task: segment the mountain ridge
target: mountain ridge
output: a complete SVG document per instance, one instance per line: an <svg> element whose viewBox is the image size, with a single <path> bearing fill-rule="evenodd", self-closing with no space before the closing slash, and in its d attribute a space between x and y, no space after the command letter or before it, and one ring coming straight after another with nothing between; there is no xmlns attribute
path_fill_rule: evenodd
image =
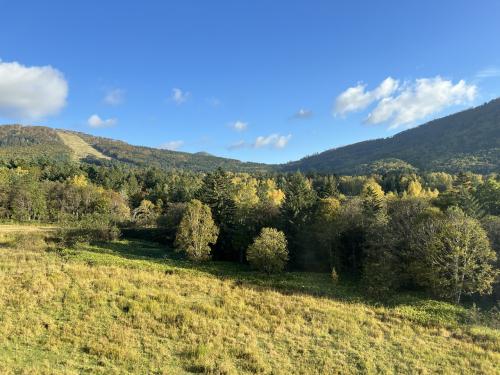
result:
<svg viewBox="0 0 500 375"><path fill-rule="evenodd" d="M368 140L340 147L330 149L284 164L270 164L247 162L212 155L205 152L190 153L129 144L123 141L70 130L17 124L0 126L0 160L35 158L75 159L75 154L80 159L90 158L107 160L138 166L154 166L164 169L186 169L205 172L220 167L229 170L243 172L288 172L295 171L346 174L360 174L371 173L382 165L391 165L391 168L416 168L422 170L429 170L455 172L467 170L484 174L500 171L500 98L479 106L452 114L403 131L391 137ZM65 134L69 137L64 141Z"/></svg>
<svg viewBox="0 0 500 375"><path fill-rule="evenodd" d="M399 159L419 169L426 170L440 170L454 172L464 169L484 173L489 173L500 169L500 98L479 106L433 120L413 128L402 131L390 137L368 140L328 150L302 158L284 165L283 170L294 170L326 172L334 171L341 174L348 173L363 173L367 171L372 163L386 159Z"/></svg>

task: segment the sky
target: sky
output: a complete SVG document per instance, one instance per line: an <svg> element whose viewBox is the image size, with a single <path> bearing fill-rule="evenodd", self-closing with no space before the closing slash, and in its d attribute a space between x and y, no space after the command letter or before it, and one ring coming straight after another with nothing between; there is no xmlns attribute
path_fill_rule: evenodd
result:
<svg viewBox="0 0 500 375"><path fill-rule="evenodd" d="M286 162L329 149L364 140L390 136L438 117L484 103L500 95L500 2L496 0L412 1L261 1L191 1L11 1L0 0L0 124L16 123L41 125L74 130L121 140L134 144L191 152L203 152L248 161L275 163Z"/></svg>

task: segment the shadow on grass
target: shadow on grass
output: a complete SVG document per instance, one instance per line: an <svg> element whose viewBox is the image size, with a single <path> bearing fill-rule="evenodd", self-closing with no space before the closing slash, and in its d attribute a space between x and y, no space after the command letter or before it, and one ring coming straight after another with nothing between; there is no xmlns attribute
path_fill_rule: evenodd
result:
<svg viewBox="0 0 500 375"><path fill-rule="evenodd" d="M335 284L328 273L294 272L286 272L270 275L252 270L248 265L222 261L194 262L186 260L184 256L165 246L150 242L135 240L128 240L104 243L100 243L93 246L85 246L80 249L96 253L115 255L130 260L139 260L184 270L206 273L223 280L232 280L235 287L249 287L261 289L271 289L277 292L287 295L297 294L328 298L354 302L368 302L367 297L363 295L362 290L355 282L348 280Z"/></svg>
<svg viewBox="0 0 500 375"><path fill-rule="evenodd" d="M327 298L347 302L357 302L377 306L394 307L403 304L412 304L422 300L425 296L415 293L399 294L395 297L381 301L368 297L362 287L357 281L345 279L338 283L334 283L329 274L296 271L270 275L252 270L248 265L221 261L212 261L198 263L186 260L182 255L165 246L156 243L139 240L127 240L114 242L100 243L95 246L88 246L83 249L93 252L116 255L126 259L145 261L174 268L165 272L175 272L175 268L192 271L207 273L223 280L232 280L235 287L242 287L258 289L270 289L285 295L306 295Z"/></svg>
<svg viewBox="0 0 500 375"><path fill-rule="evenodd" d="M125 260L139 260L142 264L129 264L125 266L140 267L158 266L167 274L186 272L186 276L191 272L199 272L211 275L223 280L227 280L233 282L233 288L249 288L260 291L269 290L285 295L309 296L329 299L333 301L352 303L359 303L373 307L382 307L394 309L394 313L382 310L377 313L380 320L393 319L404 319L423 326L454 326L468 323L468 312L464 307L434 300L424 293L416 292L403 292L395 294L383 300L372 298L368 296L360 283L353 280L343 279L338 283L334 283L328 273L296 272L286 272L270 275L252 270L248 265L219 261L213 261L198 263L186 260L183 256L164 245L140 240L122 240L122 241L85 245L79 249L65 251L66 255L80 257L83 251L98 254L109 254ZM91 264L99 264L102 260L88 259L84 256L81 258Z"/></svg>
<svg viewBox="0 0 500 375"><path fill-rule="evenodd" d="M495 328L499 317L491 319L491 313L483 309L483 312L476 311L478 318L471 320L471 311L464 307L436 300L421 292L409 291L397 293L383 300L369 297L360 283L344 278L338 283L334 283L328 273L286 272L271 275L251 270L248 265L218 261L213 261L198 263L186 260L183 256L164 245L141 240L123 240L120 241L78 246L78 248L58 250L53 248L62 258L78 259L90 265L116 265L144 270L155 269L168 274L181 274L189 277L189 273L201 273L232 282L232 288L245 288L260 291L271 291L290 296L308 296L346 303L357 303L376 308L375 313L380 321L398 321L405 320L426 327L453 327L477 324ZM108 258L97 257L99 254L112 256ZM127 260L137 260L137 262L127 262Z"/></svg>

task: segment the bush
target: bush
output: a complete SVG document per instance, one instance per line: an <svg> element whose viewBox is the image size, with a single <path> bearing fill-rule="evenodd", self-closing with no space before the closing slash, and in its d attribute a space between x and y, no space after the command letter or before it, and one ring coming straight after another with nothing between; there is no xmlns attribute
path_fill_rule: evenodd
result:
<svg viewBox="0 0 500 375"><path fill-rule="evenodd" d="M284 233L273 228L263 228L258 237L256 237L252 245L250 245L247 251L247 260L253 268L269 273L278 272L283 271L288 260L287 242Z"/></svg>
<svg viewBox="0 0 500 375"><path fill-rule="evenodd" d="M332 281L334 284L338 284L339 280L339 276L337 272L336 271L335 267L333 267L331 271L331 277Z"/></svg>
<svg viewBox="0 0 500 375"><path fill-rule="evenodd" d="M107 219L99 216L100 215L89 215L84 217L79 221L69 222L65 223L58 231L55 239L61 246L72 247L79 243L89 243L111 241L118 239L121 233L120 230Z"/></svg>
<svg viewBox="0 0 500 375"><path fill-rule="evenodd" d="M18 250L43 250L47 247L47 243L46 243L43 235L39 233L35 233L23 234L19 233L14 235L12 239L9 243L9 247Z"/></svg>

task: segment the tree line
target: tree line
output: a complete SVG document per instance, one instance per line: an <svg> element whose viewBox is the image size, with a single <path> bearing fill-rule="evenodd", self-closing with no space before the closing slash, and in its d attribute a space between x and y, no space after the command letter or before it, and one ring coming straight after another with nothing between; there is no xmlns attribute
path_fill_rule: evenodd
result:
<svg viewBox="0 0 500 375"><path fill-rule="evenodd" d="M27 222L34 221L58 223L80 233L93 233L87 239L113 239L121 229L139 228L147 236L151 233L197 262L212 259L248 263L253 267L269 273L289 269L332 273L334 278L357 280L365 285L369 293L379 296L405 289L421 289L443 298L460 302L464 295L490 293L498 284L498 262L496 254L500 247L500 182L497 174L485 176L469 173L453 175L442 172L420 174L412 170L390 170L365 176L340 176L319 174L231 173L221 169L208 173L181 171L165 172L157 168L137 169L115 165L63 162L32 165L6 165L0 169L0 219Z"/></svg>

